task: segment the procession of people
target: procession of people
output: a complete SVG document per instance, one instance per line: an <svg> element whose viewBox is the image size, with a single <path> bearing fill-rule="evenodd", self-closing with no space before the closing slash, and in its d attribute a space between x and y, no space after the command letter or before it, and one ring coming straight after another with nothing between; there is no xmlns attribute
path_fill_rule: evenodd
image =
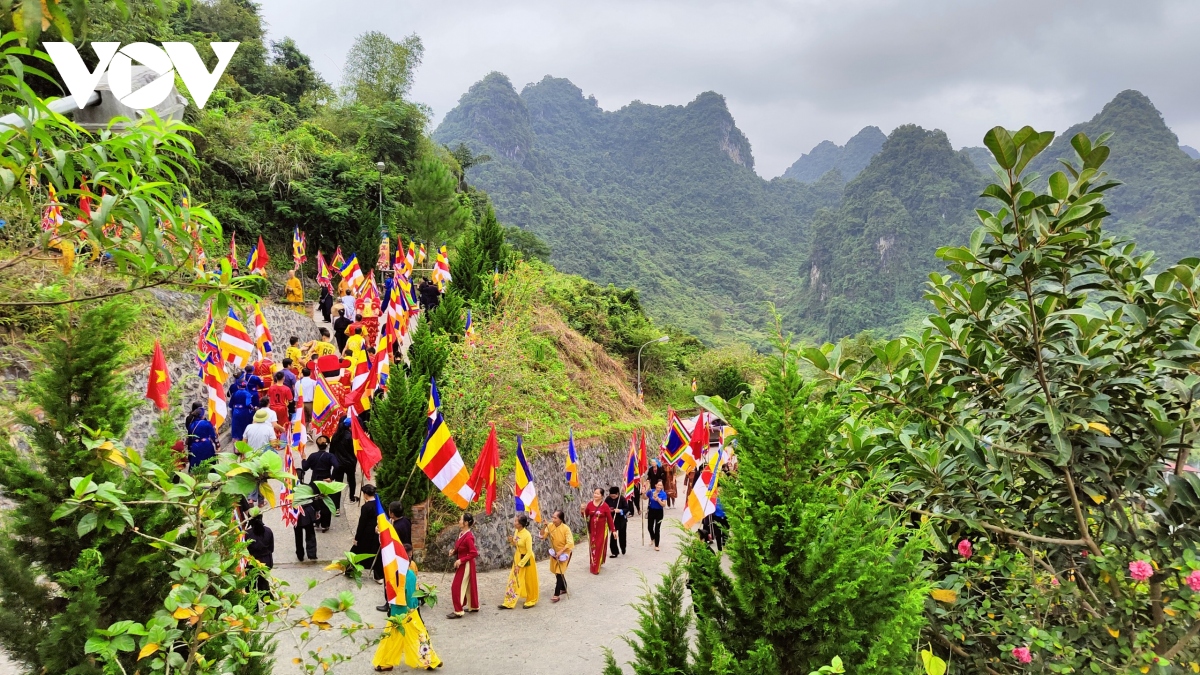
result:
<svg viewBox="0 0 1200 675"><path fill-rule="evenodd" d="M276 564L273 533L252 507L266 508L276 493L285 526L294 529L296 560L301 563L340 557L340 546L320 552L319 542L350 504L360 504L348 552L365 556L363 572L384 587L385 601L377 609L389 616L371 664L380 672L401 664L430 670L441 665L420 615L428 594L417 582L412 522L401 501L383 505L370 473L380 456L365 428L372 401L385 387L386 377L378 377L381 364L406 362L406 332L413 329L418 313L434 308L449 274L444 247L438 255L440 277L415 286L407 281L412 257L380 294L373 279L363 277L354 258L340 264L343 278L335 293L328 278L321 280L320 301L303 311L316 322L318 338L308 341L289 334L280 360L260 306L247 313L245 326L231 308L223 332L216 331L211 314L199 341L197 358L209 396L208 402L196 402L185 419L188 470L201 470L219 453L279 452L292 479L279 488L261 485L245 499L243 528L251 556L267 569L254 582L261 593L270 593L269 572ZM630 522L636 518L654 551L660 551L665 510L675 507L677 466L687 471L682 518L689 525L689 508L701 514L700 536L723 546L724 513L715 499L715 480L705 487L713 472L703 466L708 459L709 427L702 413L687 439L672 411L670 432L655 460L647 457L645 436L631 445L627 471L618 483L591 489L591 499L579 507L591 575L600 575L607 560L630 554ZM422 455L436 456L433 465L459 467L455 476L423 466L429 479L462 509L453 546L447 550L453 573L449 621L480 611L479 566L480 546L469 504L488 490L488 515L500 456L494 429L470 477L440 412L437 388L432 385L427 435ZM516 512L506 541L513 555L499 610L532 609L540 604L539 558L544 552L554 584L552 604L569 597L568 571L576 548L576 535L560 508L543 520L531 470L517 438ZM294 485L328 483L343 483L343 490L324 498L291 501ZM303 304L303 285L293 270L287 277L286 304ZM578 466L572 433L566 480L578 489ZM690 505L687 495L698 491L714 497L709 505ZM232 445L223 448L218 432L227 418Z"/></svg>

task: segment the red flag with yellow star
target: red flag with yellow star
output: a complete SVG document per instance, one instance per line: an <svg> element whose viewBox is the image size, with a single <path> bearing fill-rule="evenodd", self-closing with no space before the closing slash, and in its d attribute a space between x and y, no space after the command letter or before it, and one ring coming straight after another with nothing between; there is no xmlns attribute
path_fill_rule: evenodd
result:
<svg viewBox="0 0 1200 675"><path fill-rule="evenodd" d="M156 339L150 370L145 398L150 399L159 410L167 410L169 406L168 395L171 383L164 354L162 350L160 342Z"/></svg>

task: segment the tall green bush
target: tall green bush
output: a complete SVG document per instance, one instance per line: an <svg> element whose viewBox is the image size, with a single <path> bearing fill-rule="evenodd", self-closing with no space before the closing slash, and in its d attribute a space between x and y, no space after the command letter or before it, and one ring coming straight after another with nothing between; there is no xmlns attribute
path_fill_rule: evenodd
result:
<svg viewBox="0 0 1200 675"><path fill-rule="evenodd" d="M842 441L836 433L849 410L817 399L813 384L801 378L798 358L787 343L780 342L781 354L769 360L763 389L740 411L718 398L697 397L699 401L731 421L737 430L738 473L721 479L719 494L729 521L728 570L706 544L694 539L684 550L684 565L696 618L696 652L691 664L676 671L704 675L719 673L808 674L840 656L853 673L908 674L917 662L914 649L924 622L923 603L928 585L922 580L922 556L927 538L884 511L875 483L858 484L840 463ZM641 646L635 672L652 672L661 665L653 655L654 633L642 629L636 634ZM661 631L678 621L671 612L660 612L654 621Z"/></svg>
<svg viewBox="0 0 1200 675"><path fill-rule="evenodd" d="M55 337L46 341L39 350L42 364L23 389L34 409L18 413L18 420L29 429L30 448L24 450L5 443L0 446L0 486L13 505L4 515L0 552L0 641L11 656L31 667L52 672L88 673L99 672L83 654L86 625L105 625L123 618L145 620L169 589L167 569L159 552L132 534L96 529L95 517L77 516L53 520L54 511L72 494L71 478L86 475L123 484L123 472L83 442L96 434L123 436L137 401L127 392L125 334L136 318L128 303L117 299L86 309L64 311L57 323ZM138 515L153 523L159 519L152 507L139 507ZM96 579L80 581L81 569L91 570ZM85 549L96 549L94 559L80 561Z"/></svg>

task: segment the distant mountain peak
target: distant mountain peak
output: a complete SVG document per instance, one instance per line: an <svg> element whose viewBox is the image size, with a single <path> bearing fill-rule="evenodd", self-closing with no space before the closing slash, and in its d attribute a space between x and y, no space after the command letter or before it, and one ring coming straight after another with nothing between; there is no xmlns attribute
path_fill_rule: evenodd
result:
<svg viewBox="0 0 1200 675"><path fill-rule="evenodd" d="M837 168L845 180L851 180L866 167L874 156L880 152L887 138L877 126L867 126L848 140L844 146L839 146L828 140L823 141L799 159L785 171L781 177L806 183L814 183L831 170Z"/></svg>
<svg viewBox="0 0 1200 675"><path fill-rule="evenodd" d="M1200 151L1198 151L1194 148L1188 145L1181 145L1180 148L1183 152L1193 159L1200 159Z"/></svg>

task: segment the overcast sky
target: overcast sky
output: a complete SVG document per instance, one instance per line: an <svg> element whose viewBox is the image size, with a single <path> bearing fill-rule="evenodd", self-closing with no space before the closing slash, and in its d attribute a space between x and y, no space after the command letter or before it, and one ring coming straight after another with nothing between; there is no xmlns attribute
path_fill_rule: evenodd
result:
<svg viewBox="0 0 1200 675"><path fill-rule="evenodd" d="M1001 0L742 0L727 2L696 0L609 0L605 2L502 0L439 2L400 0L260 0L272 40L291 35L329 81L338 82L345 53L359 33L379 29L395 39L417 32L426 47L424 62L417 72L411 97L432 107L435 126L469 86L494 69L508 75L518 89L548 74L569 79L610 111L636 100L657 104L685 104L707 89L724 94L736 122L750 140L759 174L774 177L823 139L842 144L864 125L876 125L886 131L907 122L946 130L955 146L979 145L986 129L999 123L1012 128L1025 124L1058 131L1091 117L1120 90L1136 88L1150 97L1182 142L1200 148L1200 3L1196 0Z"/></svg>

